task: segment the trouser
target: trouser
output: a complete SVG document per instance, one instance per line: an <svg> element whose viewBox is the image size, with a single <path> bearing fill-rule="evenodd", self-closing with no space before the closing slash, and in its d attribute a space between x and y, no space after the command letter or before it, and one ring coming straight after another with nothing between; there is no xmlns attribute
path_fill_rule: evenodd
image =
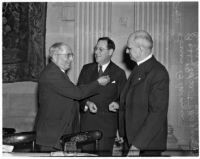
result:
<svg viewBox="0 0 200 159"><path fill-rule="evenodd" d="M161 156L163 151L165 150L141 150L139 156ZM128 146L128 144L127 140L124 140L123 147L123 156L127 156L130 146Z"/></svg>
<svg viewBox="0 0 200 159"><path fill-rule="evenodd" d="M164 151L158 150L153 150L155 151L151 150L147 150L143 151L140 151L140 156L161 156L161 153Z"/></svg>
<svg viewBox="0 0 200 159"><path fill-rule="evenodd" d="M100 156L112 156L113 147L115 139L115 137L103 137L99 142L98 148L96 151L95 145L96 147L95 143L92 143L82 146L82 152L90 153L99 155Z"/></svg>

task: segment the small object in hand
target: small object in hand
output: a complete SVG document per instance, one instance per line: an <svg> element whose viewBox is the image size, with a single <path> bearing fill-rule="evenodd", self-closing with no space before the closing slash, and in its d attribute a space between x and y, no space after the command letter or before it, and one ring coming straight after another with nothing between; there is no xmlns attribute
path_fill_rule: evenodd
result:
<svg viewBox="0 0 200 159"><path fill-rule="evenodd" d="M3 147L3 152L12 152L14 148L14 146L12 145L3 145L2 149Z"/></svg>
<svg viewBox="0 0 200 159"><path fill-rule="evenodd" d="M85 104L84 111L85 113L88 109L88 106L86 105Z"/></svg>

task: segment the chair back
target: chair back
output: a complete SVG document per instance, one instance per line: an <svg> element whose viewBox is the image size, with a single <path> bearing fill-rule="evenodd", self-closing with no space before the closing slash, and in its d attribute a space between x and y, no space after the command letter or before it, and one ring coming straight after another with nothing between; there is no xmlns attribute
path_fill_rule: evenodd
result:
<svg viewBox="0 0 200 159"><path fill-rule="evenodd" d="M22 149L23 149L24 146L31 145L29 146L31 150L31 151L35 151L35 145L36 133L34 131L30 131L28 132L24 132L9 134L3 136L3 144L8 145L13 145L15 151L15 148Z"/></svg>
<svg viewBox="0 0 200 159"><path fill-rule="evenodd" d="M15 133L16 130L13 128L3 128L3 136L6 135Z"/></svg>
<svg viewBox="0 0 200 159"><path fill-rule="evenodd" d="M60 142L62 146L64 151L77 151L80 146L89 144L93 142L96 144L96 149L98 149L98 141L102 138L103 134L101 131L97 130L92 130L94 131L79 132L79 133L63 135L60 140Z"/></svg>

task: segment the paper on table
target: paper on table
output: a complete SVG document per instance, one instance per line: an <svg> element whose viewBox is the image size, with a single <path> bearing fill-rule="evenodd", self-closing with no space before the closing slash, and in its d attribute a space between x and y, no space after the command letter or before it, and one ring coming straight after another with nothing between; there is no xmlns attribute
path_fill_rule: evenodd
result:
<svg viewBox="0 0 200 159"><path fill-rule="evenodd" d="M3 151L4 152L12 152L14 148L14 146L10 145L3 145L3 149L2 147Z"/></svg>
<svg viewBox="0 0 200 159"><path fill-rule="evenodd" d="M51 152L50 156L98 156L94 154L82 153L71 153L60 151L56 151L58 152Z"/></svg>

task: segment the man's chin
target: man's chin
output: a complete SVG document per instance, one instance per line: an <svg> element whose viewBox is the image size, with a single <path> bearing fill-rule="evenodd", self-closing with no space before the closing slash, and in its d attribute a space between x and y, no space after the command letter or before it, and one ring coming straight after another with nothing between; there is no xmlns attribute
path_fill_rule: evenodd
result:
<svg viewBox="0 0 200 159"><path fill-rule="evenodd" d="M134 57L130 56L130 58L132 61L136 61L136 59Z"/></svg>
<svg viewBox="0 0 200 159"><path fill-rule="evenodd" d="M100 60L100 57L96 57L95 60L97 62L101 61Z"/></svg>
<svg viewBox="0 0 200 159"><path fill-rule="evenodd" d="M70 69L71 67L71 65L67 65L65 68L66 71Z"/></svg>

